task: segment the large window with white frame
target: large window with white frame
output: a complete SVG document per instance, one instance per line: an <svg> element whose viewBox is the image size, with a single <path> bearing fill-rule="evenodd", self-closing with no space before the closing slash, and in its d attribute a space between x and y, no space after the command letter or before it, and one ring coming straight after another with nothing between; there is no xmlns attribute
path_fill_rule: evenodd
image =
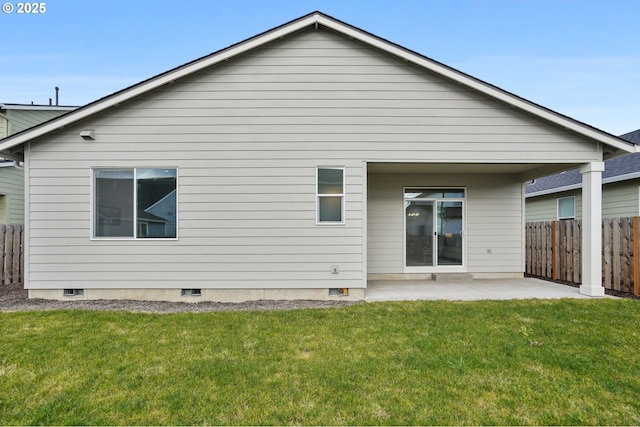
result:
<svg viewBox="0 0 640 427"><path fill-rule="evenodd" d="M93 170L93 204L92 208L93 224L93 238L117 238L130 239L177 238L177 168L101 168Z"/></svg>
<svg viewBox="0 0 640 427"><path fill-rule="evenodd" d="M569 197L557 198L557 216L558 220L575 219L575 199L574 195Z"/></svg>
<svg viewBox="0 0 640 427"><path fill-rule="evenodd" d="M316 194L317 198L316 219L317 224L343 224L345 221L345 178L344 180L345 171L344 167L318 167L316 177Z"/></svg>

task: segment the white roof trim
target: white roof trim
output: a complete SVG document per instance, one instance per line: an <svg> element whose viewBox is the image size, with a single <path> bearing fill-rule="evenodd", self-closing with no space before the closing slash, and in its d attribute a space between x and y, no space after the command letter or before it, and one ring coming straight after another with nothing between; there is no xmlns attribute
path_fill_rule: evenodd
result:
<svg viewBox="0 0 640 427"><path fill-rule="evenodd" d="M61 106L43 105L9 104L0 104L0 109L9 110L38 110L61 111L69 111L74 110L78 108L77 106Z"/></svg>
<svg viewBox="0 0 640 427"><path fill-rule="evenodd" d="M582 183L579 183L570 185L542 190L526 194L524 198L527 198L569 191L582 188ZM602 180L602 185L608 184L640 178L640 171L631 173L604 178Z"/></svg>
<svg viewBox="0 0 640 427"><path fill-rule="evenodd" d="M0 151L6 150L48 133L69 125L152 90L206 68L312 25L321 25L392 54L451 80L582 135L625 152L634 152L635 146L609 134L525 100L482 81L416 53L318 12L308 15L222 50L191 62L99 100L64 116L8 138L4 142L0 142Z"/></svg>

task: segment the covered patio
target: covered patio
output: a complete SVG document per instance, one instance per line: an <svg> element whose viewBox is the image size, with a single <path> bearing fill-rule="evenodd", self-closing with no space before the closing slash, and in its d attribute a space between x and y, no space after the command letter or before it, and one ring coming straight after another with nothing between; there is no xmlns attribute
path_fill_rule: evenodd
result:
<svg viewBox="0 0 640 427"><path fill-rule="evenodd" d="M370 161L366 163L367 199L367 268L368 288L364 298L373 298L378 292L371 291L386 280L415 280L425 274L468 274L477 281L462 285L468 292L457 292L449 282L441 299L452 299L461 294L457 299L474 299L466 295L493 296L499 299L517 290L517 295L528 288L529 281L505 286L509 293L486 291L488 279L520 280L525 269L524 233L525 221L523 197L525 182L552 172L580 166L583 188L582 208L583 216L582 239L582 285L570 291L587 296L604 296L601 278L601 188L604 165L602 161L581 161L566 163L555 159L537 158L539 152L527 154L534 160L524 162L522 153L505 153L508 160L494 161L484 158L479 161L452 162L437 158L421 162L398 162ZM578 140L571 149L574 158L576 147L587 148L586 157L594 155L592 143ZM399 282L391 282L393 290L380 292L391 296L399 290ZM439 285L427 284L432 295ZM602 146L596 146L596 156L602 156ZM518 162L509 156L521 157ZM410 289L416 285L407 281Z"/></svg>
<svg viewBox="0 0 640 427"><path fill-rule="evenodd" d="M528 299L558 299L565 298L588 299L593 297L582 294L579 288L533 278L519 278L515 279L461 279L436 281L438 280L377 280L369 281L365 294L365 301L370 302L421 300L448 300L457 301ZM604 296L610 298L614 297Z"/></svg>

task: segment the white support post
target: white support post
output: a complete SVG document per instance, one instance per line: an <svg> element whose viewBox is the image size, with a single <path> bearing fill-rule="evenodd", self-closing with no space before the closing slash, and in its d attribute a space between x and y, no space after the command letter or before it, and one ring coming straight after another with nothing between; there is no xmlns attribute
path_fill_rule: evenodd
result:
<svg viewBox="0 0 640 427"><path fill-rule="evenodd" d="M580 287L580 294L596 297L605 295L602 283L602 175L604 169L604 162L593 162L583 165L580 169L582 176L582 265L582 283Z"/></svg>

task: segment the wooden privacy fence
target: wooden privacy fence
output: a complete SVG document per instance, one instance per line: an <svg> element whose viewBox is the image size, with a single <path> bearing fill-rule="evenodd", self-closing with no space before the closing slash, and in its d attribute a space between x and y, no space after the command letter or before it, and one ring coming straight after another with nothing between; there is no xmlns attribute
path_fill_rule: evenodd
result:
<svg viewBox="0 0 640 427"><path fill-rule="evenodd" d="M582 225L580 220L561 220L563 221L531 222L526 224L526 273L532 276L575 284L581 283L581 259ZM640 226L639 217L625 217L621 218L607 218L602 220L602 279L604 288L640 296Z"/></svg>
<svg viewBox="0 0 640 427"><path fill-rule="evenodd" d="M0 224L0 254L2 257L0 264L0 285L17 284L22 284L24 275L23 244L23 224Z"/></svg>
<svg viewBox="0 0 640 427"><path fill-rule="evenodd" d="M536 222L528 222L525 228L526 244L526 274L537 277L574 284L581 284L581 220L564 220L562 221ZM640 217L624 217L622 218L607 218L602 220L602 279L604 288L640 296ZM0 224L0 285L15 284L22 284L24 276L23 224Z"/></svg>

